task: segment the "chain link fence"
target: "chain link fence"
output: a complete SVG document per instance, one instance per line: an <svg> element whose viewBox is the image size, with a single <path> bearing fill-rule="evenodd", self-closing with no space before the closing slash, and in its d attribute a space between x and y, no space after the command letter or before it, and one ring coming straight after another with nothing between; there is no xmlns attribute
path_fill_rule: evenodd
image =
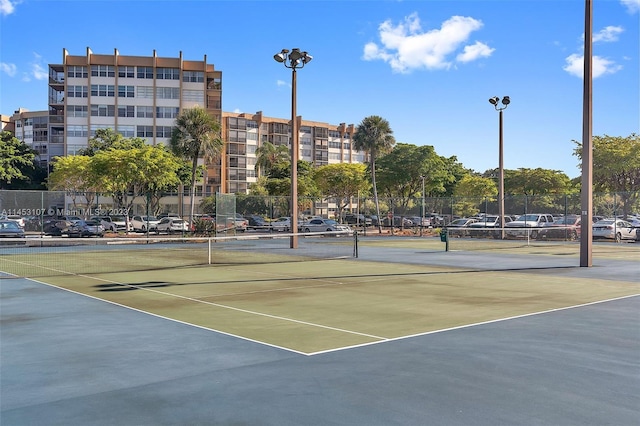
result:
<svg viewBox="0 0 640 426"><path fill-rule="evenodd" d="M366 224L398 227L443 226L457 218L486 214L498 215L498 197L420 197L400 199L396 198L379 197L379 218L373 197L354 197L350 200L321 197L299 197L298 210L305 218L318 216L344 222L348 216L367 217ZM125 206L110 194L55 191L18 191L0 190L0 216L21 216L32 230L38 230L44 217L74 216L84 218L103 215L152 215L172 214L185 218L189 216L190 196L188 192L159 194L136 197ZM258 216L268 220L290 215L290 197L219 194L207 197L196 196L195 215L214 215L218 212L229 218L233 216ZM514 216L530 213L546 213L558 216L563 215L580 214L581 206L580 194L534 196L520 195L509 195L505 197L505 215ZM605 217L619 216L624 217L640 214L640 202L638 193L593 193L593 215Z"/></svg>

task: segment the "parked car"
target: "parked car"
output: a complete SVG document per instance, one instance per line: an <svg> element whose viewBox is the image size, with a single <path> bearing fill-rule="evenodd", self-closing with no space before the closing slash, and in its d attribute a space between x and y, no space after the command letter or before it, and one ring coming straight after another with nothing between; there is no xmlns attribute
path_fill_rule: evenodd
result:
<svg viewBox="0 0 640 426"><path fill-rule="evenodd" d="M18 223L12 220L0 220L0 237L5 238L25 238L25 233L23 228L18 225Z"/></svg>
<svg viewBox="0 0 640 426"><path fill-rule="evenodd" d="M70 226L72 225L72 222L62 219L56 216L42 216L42 231L44 235L57 236L61 236L63 232Z"/></svg>
<svg viewBox="0 0 640 426"><path fill-rule="evenodd" d="M367 217L363 214L349 214L344 215L344 221L346 224L360 226L371 226L373 223L371 218Z"/></svg>
<svg viewBox="0 0 640 426"><path fill-rule="evenodd" d="M132 217L130 222L133 229L133 231L145 232L150 231L154 231L160 221L159 219L154 216L138 215Z"/></svg>
<svg viewBox="0 0 640 426"><path fill-rule="evenodd" d="M450 236L456 237L460 237L468 235L468 227L473 223L477 222L477 218L460 218L454 220L446 226L447 231Z"/></svg>
<svg viewBox="0 0 640 426"><path fill-rule="evenodd" d="M117 224L113 222L112 218L109 216L93 216L89 218L91 219L89 220L96 220L100 221L100 222L105 229L105 231L117 232Z"/></svg>
<svg viewBox="0 0 640 426"><path fill-rule="evenodd" d="M413 227L430 227L431 225L431 219L427 217L413 216L411 216L406 218L410 221L411 221Z"/></svg>
<svg viewBox="0 0 640 426"><path fill-rule="evenodd" d="M567 215L556 220L538 231L537 239L540 240L550 239L573 240L577 240L581 234L581 217L577 215Z"/></svg>
<svg viewBox="0 0 640 426"><path fill-rule="evenodd" d="M477 221L468 225L468 235L472 237L489 237L500 238L501 231L498 229L502 227L501 224L500 216L496 215L485 215L476 219ZM508 216L504 216L505 225L511 222L511 217Z"/></svg>
<svg viewBox="0 0 640 426"><path fill-rule="evenodd" d="M2 219L6 220L10 220L15 222L23 229L25 228L26 222L24 217L17 215L9 215Z"/></svg>
<svg viewBox="0 0 640 426"><path fill-rule="evenodd" d="M506 231L505 229L506 236L511 238L524 237L537 238L540 229L554 222L554 217L550 214L540 214L532 213L530 214L525 214L520 216L514 221L505 224Z"/></svg>
<svg viewBox="0 0 640 426"><path fill-rule="evenodd" d="M114 215L110 216L111 220L116 226L116 230L119 231L126 231L124 232L132 231L133 229L131 222L123 215Z"/></svg>
<svg viewBox="0 0 640 426"><path fill-rule="evenodd" d="M351 234L352 230L348 225L340 224L336 221L332 219L315 218L308 221L302 224L302 228L303 232L329 232L333 235L344 235Z"/></svg>
<svg viewBox="0 0 640 426"><path fill-rule="evenodd" d="M89 237L94 236L99 237L103 237L105 231L104 227L99 220L96 219L90 220L80 220L72 224L62 232L70 237Z"/></svg>
<svg viewBox="0 0 640 426"><path fill-rule="evenodd" d="M248 215L250 216L245 216L245 220L246 219L248 223L247 228L250 229L270 229L269 225L263 217L255 215Z"/></svg>
<svg viewBox="0 0 640 426"><path fill-rule="evenodd" d="M244 232L247 230L248 224L248 220L243 216L239 213L236 213L234 218L232 218L235 230L240 232Z"/></svg>
<svg viewBox="0 0 640 426"><path fill-rule="evenodd" d="M270 225L273 231L282 232L287 232L291 231L292 227L291 226L291 219L288 217L279 217L271 222Z"/></svg>
<svg viewBox="0 0 640 426"><path fill-rule="evenodd" d="M173 217L165 217L159 221L155 229L156 234L160 234L162 232L170 234L173 233L181 233L189 231L189 224L184 220L179 218Z"/></svg>
<svg viewBox="0 0 640 426"><path fill-rule="evenodd" d="M638 233L639 229L633 226L630 222L620 219L612 219L604 219L597 222L592 225L592 235L593 239L611 239L616 241L614 242L620 242L623 240L634 240L638 239Z"/></svg>
<svg viewBox="0 0 640 426"><path fill-rule="evenodd" d="M78 216L61 216L57 217L61 220L64 220L72 223L76 223L82 220L82 218Z"/></svg>
<svg viewBox="0 0 640 426"><path fill-rule="evenodd" d="M398 215L394 215L391 220L389 217L382 218L382 225L385 226L391 226L392 222L394 227L404 227L408 228L413 226L413 222L409 219L406 217Z"/></svg>

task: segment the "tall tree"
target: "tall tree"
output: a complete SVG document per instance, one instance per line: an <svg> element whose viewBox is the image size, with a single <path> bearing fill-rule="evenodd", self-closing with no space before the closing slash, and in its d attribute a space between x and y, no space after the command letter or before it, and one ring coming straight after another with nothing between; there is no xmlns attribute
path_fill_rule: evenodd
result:
<svg viewBox="0 0 640 426"><path fill-rule="evenodd" d="M90 164L91 168L92 184L102 188L106 191L112 193L115 199L119 201L121 207L129 211L136 197L161 189L179 185L178 173L181 166L181 160L161 146L145 145L139 148L99 150L92 158Z"/></svg>
<svg viewBox="0 0 640 426"><path fill-rule="evenodd" d="M342 210L351 203L351 199L356 196L361 192L368 191L370 184L366 175L366 167L364 164L352 163L338 163L321 166L315 170L314 177L320 193L327 197L333 197L337 200L338 212L337 217L342 217Z"/></svg>
<svg viewBox="0 0 640 426"><path fill-rule="evenodd" d="M65 191L71 198L74 206L74 210L77 210L77 196L81 194L84 196L88 207L92 205L97 189L93 182L93 175L91 169L91 161L92 157L85 155L76 155L72 156L58 157L53 164L54 169L51 173L48 180L48 185L50 190L56 190Z"/></svg>
<svg viewBox="0 0 640 426"><path fill-rule="evenodd" d="M13 136L13 134L7 131L0 132L0 189L7 188L11 185L13 181L27 179L26 169L34 169L35 152L31 149L22 141Z"/></svg>
<svg viewBox="0 0 640 426"><path fill-rule="evenodd" d="M391 128L388 121L379 116L366 116L357 127L356 132L353 138L353 144L355 149L367 152L369 156L372 184L376 209L376 213L378 218L378 228L380 233L382 233L382 222L380 218L380 212L378 195L376 181L376 160L379 155L383 155L391 150L395 144L395 139Z"/></svg>
<svg viewBox="0 0 640 426"><path fill-rule="evenodd" d="M377 174L380 191L392 201L392 207L400 206L404 214L417 195L422 194L422 185L424 177L425 194L436 193L441 193L445 191L444 184L450 176L444 160L435 153L433 146L424 145L418 146L412 144L398 143L390 152L382 156L378 160Z"/></svg>
<svg viewBox="0 0 640 426"><path fill-rule="evenodd" d="M281 163L288 162L290 165L290 152L287 146L283 145L275 145L270 142L264 142L261 146L256 149L256 163L255 168L258 172L258 176L268 175L273 167Z"/></svg>
<svg viewBox="0 0 640 426"><path fill-rule="evenodd" d="M629 137L599 136L593 136L593 183L596 190L615 192L621 197L623 205L623 214L627 216L640 197L640 135L633 133ZM574 141L578 145L573 154L582 159L582 143Z"/></svg>
<svg viewBox="0 0 640 426"><path fill-rule="evenodd" d="M119 133L110 128L96 129L95 136L89 139L87 147L78 150L77 155L94 156L99 151L110 149L119 149L140 148L147 144L143 138L125 138Z"/></svg>
<svg viewBox="0 0 640 426"><path fill-rule="evenodd" d="M192 225L195 206L195 189L197 181L198 165L199 158L203 158L205 165L219 156L224 148L224 143L221 137L221 126L219 122L211 116L208 113L204 108L197 106L193 108L184 110L176 119L175 127L173 131L170 144L174 153L180 157L191 161L192 165L192 175L190 197L190 209L189 220Z"/></svg>
<svg viewBox="0 0 640 426"><path fill-rule="evenodd" d="M456 200L455 210L459 215L466 216L471 216L479 213L478 202L478 198L483 198L495 201L498 191L496 182L492 179L487 177L483 177L471 174L467 174L457 182L454 191L454 196Z"/></svg>

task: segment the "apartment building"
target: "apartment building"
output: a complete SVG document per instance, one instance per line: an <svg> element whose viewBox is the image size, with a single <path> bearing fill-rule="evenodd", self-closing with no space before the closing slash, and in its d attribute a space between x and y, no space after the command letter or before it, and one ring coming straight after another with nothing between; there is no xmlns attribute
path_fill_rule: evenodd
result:
<svg viewBox="0 0 640 426"><path fill-rule="evenodd" d="M48 111L29 111L20 107L10 118L10 125L6 127L20 140L24 142L37 153L37 159L41 166L46 167L50 164L50 158L57 156L61 156L65 154L63 145L53 145L53 151L50 151L49 136L48 138L49 116Z"/></svg>
<svg viewBox="0 0 640 426"><path fill-rule="evenodd" d="M255 167L257 158L256 153L257 148L267 141L275 145L291 146L291 120L266 116L260 111L254 114L223 112L223 136L226 148L224 159L226 178L225 193L247 193L250 184L257 181L258 176ZM328 123L304 120L298 115L299 145L298 158L312 163L317 166L338 163L363 163L365 159L364 153L353 150L351 142L355 129L353 124L347 125L343 123L334 126Z"/></svg>
<svg viewBox="0 0 640 426"><path fill-rule="evenodd" d="M116 48L112 55L94 54L88 47L85 55L79 56L72 55L64 48L62 64L49 64L49 84L48 103L49 107L48 150L52 155L73 155L80 149L87 146L89 139L94 136L97 129L110 128L126 137L142 137L150 144L168 144L175 119L181 111L198 105L207 109L210 115L221 121L222 115L222 72L215 69L214 65L207 63L207 57L197 61L184 59L181 51L178 58L159 57L154 49L152 56L121 56ZM220 188L209 185L202 189L207 192L217 192Z"/></svg>
<svg viewBox="0 0 640 426"><path fill-rule="evenodd" d="M222 72L207 62L207 57L197 61L183 59L182 52L175 58L159 57L155 50L152 56L122 56L116 48L111 55L95 54L88 47L85 55L76 56L63 49L62 64L49 64L48 111L16 110L10 121L17 137L38 152L42 166L51 165L51 159L57 156L73 155L86 146L99 128L110 128L126 137L141 137L151 144L168 144L175 119L184 110L198 105L203 107L222 124L222 136L225 141L225 151L217 163L208 165L202 184L196 188L199 195L208 195L216 193L247 193L250 184L257 181L255 166L257 149L263 142L291 146L291 118L266 117L260 111L254 114L222 112ZM297 117L300 143L298 157L319 166L334 163L361 163L365 161L365 154L352 149L351 140L355 130L353 124L342 123L337 125L307 120Z"/></svg>

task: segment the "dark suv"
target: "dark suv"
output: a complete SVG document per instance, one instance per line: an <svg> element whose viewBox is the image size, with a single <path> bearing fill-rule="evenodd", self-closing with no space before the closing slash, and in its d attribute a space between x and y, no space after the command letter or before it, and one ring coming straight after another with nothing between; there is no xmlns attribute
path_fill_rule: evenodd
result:
<svg viewBox="0 0 640 426"><path fill-rule="evenodd" d="M372 224L372 219L366 217L362 214L346 214L344 217L344 222L351 225L366 226L371 226Z"/></svg>

